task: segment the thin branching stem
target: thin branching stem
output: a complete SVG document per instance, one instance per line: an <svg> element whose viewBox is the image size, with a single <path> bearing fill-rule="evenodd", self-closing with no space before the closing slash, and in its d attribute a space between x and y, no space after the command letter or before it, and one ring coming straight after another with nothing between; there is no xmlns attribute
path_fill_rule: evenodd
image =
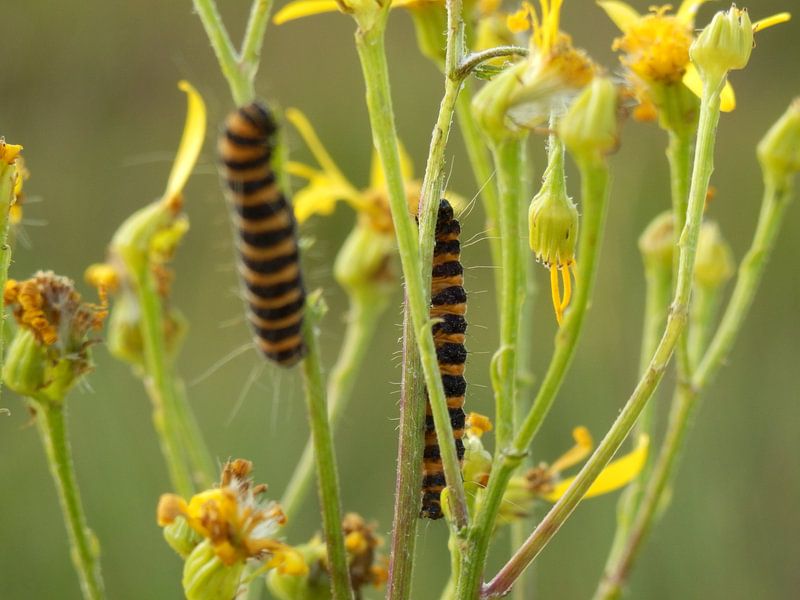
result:
<svg viewBox="0 0 800 600"><path fill-rule="evenodd" d="M456 76L463 79L479 66L486 61L501 57L518 56L527 56L529 52L527 48L509 45L511 46L500 46L481 51L472 53L462 59L455 73Z"/></svg>
<svg viewBox="0 0 800 600"><path fill-rule="evenodd" d="M680 337L684 331L688 317L688 306L691 294L696 251L705 200L713 167L713 157L717 126L720 112L720 94L726 78L722 77L717 81L705 84L701 102L700 117L686 220L680 239L679 268L675 294L663 336L646 371L610 429L578 474L574 482L545 516L526 542L483 590L482 597L498 597L505 594L528 565L532 562L576 508L588 489L611 459L629 434L642 410L657 388ZM589 165L581 164L583 174Z"/></svg>
<svg viewBox="0 0 800 600"><path fill-rule="evenodd" d="M749 311L769 257L775 244L792 191L791 180L781 182L767 181L761 212L752 243L740 266L736 284L719 326L708 348L696 369L689 385L680 385L676 391L668 429L639 509L623 550L615 564L608 568L595 596L598 599L612 599L620 596L631 570L654 523L663 498L672 481L699 396L725 361Z"/></svg>
<svg viewBox="0 0 800 600"><path fill-rule="evenodd" d="M268 24L274 0L254 0L251 9L242 44L239 60L243 70L251 81L253 81L259 65L266 28Z"/></svg>
<svg viewBox="0 0 800 600"><path fill-rule="evenodd" d="M551 361L533 404L511 446L498 452L494 462L486 494L470 538L476 546L476 564L461 572L469 575L468 579L462 575L459 598L464 600L477 597L488 547L488 537L492 530L502 499L503 493L511 476L526 455L529 446L548 412L563 381L576 349L594 286L605 218L608 193L608 172L605 162L597 164L580 164L582 190L581 194L583 215L578 246L579 254L577 279L580 283L555 339L555 347ZM514 581L519 574L515 572Z"/></svg>
<svg viewBox="0 0 800 600"><path fill-rule="evenodd" d="M57 488L59 500L69 537L73 562L78 575L83 596L87 600L100 600L105 597L96 541L88 527L81 501L67 436L63 401L56 402L48 400L31 402L37 414L36 421L39 432L46 454L50 470Z"/></svg>

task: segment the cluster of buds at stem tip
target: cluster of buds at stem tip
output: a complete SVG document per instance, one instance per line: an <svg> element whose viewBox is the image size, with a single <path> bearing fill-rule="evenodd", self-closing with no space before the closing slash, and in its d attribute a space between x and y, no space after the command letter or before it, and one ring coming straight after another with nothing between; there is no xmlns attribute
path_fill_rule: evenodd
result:
<svg viewBox="0 0 800 600"><path fill-rule="evenodd" d="M789 183L794 174L800 172L800 98L796 98L791 104L787 110L781 117L770 129L758 145L757 154L766 180L776 183Z"/></svg>
<svg viewBox="0 0 800 600"><path fill-rule="evenodd" d="M3 367L3 381L13 391L37 401L60 402L66 395L92 367L89 349L94 341L89 337L91 333L100 329L107 314L105 290L100 289L101 304L84 303L70 279L41 271L26 281L7 280L4 291L4 303L11 307L18 326Z"/></svg>

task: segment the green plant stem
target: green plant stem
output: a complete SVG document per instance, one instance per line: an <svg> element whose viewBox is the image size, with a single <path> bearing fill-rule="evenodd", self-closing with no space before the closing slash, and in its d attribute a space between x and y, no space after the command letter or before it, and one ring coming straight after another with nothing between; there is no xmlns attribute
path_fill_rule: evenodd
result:
<svg viewBox="0 0 800 600"><path fill-rule="evenodd" d="M44 446L50 470L57 488L59 500L69 537L73 562L79 578L83 596L88 600L98 600L104 597L103 583L98 558L97 544L87 525L81 502L66 432L64 404L47 401L32 401L31 406L36 412L36 422L42 442Z"/></svg>
<svg viewBox="0 0 800 600"><path fill-rule="evenodd" d="M791 180L780 182L767 182L760 215L753 241L739 268L737 282L720 324L706 352L695 371L690 385L679 386L676 392L669 426L642 503L624 549L616 563L606 573L595 596L599 599L619 598L632 568L655 521L665 493L673 479L682 448L696 408L698 398L727 357L752 303L768 259L774 247L792 191Z"/></svg>
<svg viewBox="0 0 800 600"><path fill-rule="evenodd" d="M657 346L664 327L672 292L672 272L658 264L645 266L646 286L645 311L640 358L640 373L644 373ZM625 490L618 501L617 524L607 563L607 567L615 562L625 543L635 514L641 500L642 494L652 468L652 461L647 462L648 473L641 472ZM638 434L648 435L652 441L653 421L653 413L647 406L636 424Z"/></svg>
<svg viewBox="0 0 800 600"><path fill-rule="evenodd" d="M380 291L356 293L350 296L350 310L344 338L337 360L328 377L327 390L330 426L334 432L338 423L348 404L360 369L374 336L377 325L388 304L388 297ZM297 516L313 480L314 470L314 444L309 440L282 497L281 505L290 522Z"/></svg>
<svg viewBox="0 0 800 600"><path fill-rule="evenodd" d="M719 309L721 301L722 285L711 289L698 286L694 295L690 312L687 350L690 373L697 367L707 347Z"/></svg>
<svg viewBox="0 0 800 600"><path fill-rule="evenodd" d="M673 283L677 278L679 256L676 252L671 273L656 264L646 266L646 289L645 320L640 358L640 373L644 373L655 350L667 315ZM691 172L691 129L684 128L679 131L667 128L669 143L666 151L670 172L670 187L674 235L677 242L685 224ZM643 470L622 494L617 513L617 526L605 568L612 568L623 549L631 526L641 501L645 486L651 475L654 461L654 453L649 453ZM637 435L647 435L650 440L654 440L655 420L653 403L648 403L643 410L635 429ZM677 349L678 356L679 380L686 381L690 375L689 350L684 341L688 335L684 335Z"/></svg>
<svg viewBox="0 0 800 600"><path fill-rule="evenodd" d="M216 56L223 75L228 83L235 105L241 106L253 101L255 97L254 79L258 69L264 33L268 23L273 0L254 0L251 9L241 48L241 53L237 53L217 8L215 0L193 0L193 4L199 16Z"/></svg>
<svg viewBox="0 0 800 600"><path fill-rule="evenodd" d="M134 274L137 294L141 312L142 334L145 359L145 386L153 403L153 419L173 487L177 493L187 498L192 496L195 489L187 463L183 444L186 440L181 437L180 416L175 395L175 385L166 354L163 333L163 312L153 276L146 264Z"/></svg>
<svg viewBox="0 0 800 600"><path fill-rule="evenodd" d="M499 203L497 185L494 179L494 170L485 138L477 124L471 109L473 93L471 82L466 80L458 97L456 108L457 119L475 180L483 205L486 218L486 233L489 243L492 261L496 300L499 312L502 296L501 273L500 269L501 259L500 237L497 230Z"/></svg>
<svg viewBox="0 0 800 600"><path fill-rule="evenodd" d="M423 459L424 437L420 433L424 431L426 401L424 380L420 375L421 367L407 300L404 305L402 341L403 347L403 362L401 388L398 457L392 532L389 555L389 577L386 594L387 600L405 600L411 598L413 567L420 507L421 466Z"/></svg>
<svg viewBox="0 0 800 600"><path fill-rule="evenodd" d="M533 404L511 446L496 453L486 494L469 536L469 562L462 567L462 580L459 585L459 600L472 600L478 596L490 538L505 489L514 471L526 455L528 448L551 406L569 367L578 342L596 278L599 250L602 238L608 193L608 171L605 163L594 164L578 163L581 171L582 205L583 213L579 242L578 283L573 299L556 336L554 352L549 366Z"/></svg>
<svg viewBox="0 0 800 600"><path fill-rule="evenodd" d="M680 253L678 274L675 293L664 333L647 370L606 435L580 471L573 483L542 520L526 542L484 589L483 597L498 597L507 592L521 573L536 557L570 515L629 434L642 410L655 391L660 381L687 322L697 244L705 200L713 167L714 144L719 116L720 94L725 81L724 75L717 81L704 86L686 221L680 239Z"/></svg>
<svg viewBox="0 0 800 600"><path fill-rule="evenodd" d="M501 270L502 302L500 308L500 346L492 361L492 377L495 399L495 436L497 448L507 448L514 431L514 415L518 389L517 373L518 361L518 339L522 305L526 291L524 263L522 259L520 208L523 173L524 139L514 139L493 144L492 150L498 177L499 199L499 230L501 250Z"/></svg>
<svg viewBox="0 0 800 600"><path fill-rule="evenodd" d="M184 382L179 376L173 376L174 399L177 418L177 424L191 469L191 475L197 489L209 489L217 479L217 473L219 469L207 447L201 429L188 400Z"/></svg>
<svg viewBox="0 0 800 600"><path fill-rule="evenodd" d="M253 83L260 61L260 57L263 44L265 31L268 24L274 0L253 0L250 13L241 48L239 61L249 80Z"/></svg>
<svg viewBox="0 0 800 600"><path fill-rule="evenodd" d="M324 385L316 331L319 309L311 299L307 305L306 316L303 323L303 335L307 350L307 354L302 364L307 408L314 449L320 506L323 518L323 527L326 545L331 582L332 599L337 600L349 600L353 597L342 528L342 513L339 495L339 482L331 428L328 418Z"/></svg>
<svg viewBox="0 0 800 600"><path fill-rule="evenodd" d="M400 166L398 142L390 93L384 42L385 14L369 29L359 28L356 33L356 45L362 67L373 138L386 178L391 210L405 282L406 293L437 433L440 439L453 439L453 435L437 361L436 353L430 328L428 291L423 284L423 269L418 244L418 233L409 212ZM467 522L466 501L454 444L441 444L442 461L448 486L452 519L458 529L463 528Z"/></svg>
<svg viewBox="0 0 800 600"><path fill-rule="evenodd" d="M17 169L15 164L10 165L0 162L0 293L5 289L5 284L8 278L8 272L11 260L11 248L8 240L10 225L9 213L13 200L13 191L16 179ZM5 346L6 319L4 298L0 296L0 372L2 372L5 356Z"/></svg>

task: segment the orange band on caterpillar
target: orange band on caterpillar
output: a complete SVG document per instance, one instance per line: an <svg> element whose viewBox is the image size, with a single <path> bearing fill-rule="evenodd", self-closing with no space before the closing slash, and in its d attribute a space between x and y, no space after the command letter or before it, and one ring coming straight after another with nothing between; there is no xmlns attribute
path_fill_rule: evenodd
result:
<svg viewBox="0 0 800 600"><path fill-rule="evenodd" d="M239 272L248 305L247 316L255 336L254 341L265 357L283 366L295 365L304 355L305 349L302 337L302 324L305 295L300 269L295 220L290 202L279 188L271 164L277 130L277 125L271 112L261 103L255 102L240 108L228 115L218 145L224 182L237 234L237 247L239 258Z"/></svg>

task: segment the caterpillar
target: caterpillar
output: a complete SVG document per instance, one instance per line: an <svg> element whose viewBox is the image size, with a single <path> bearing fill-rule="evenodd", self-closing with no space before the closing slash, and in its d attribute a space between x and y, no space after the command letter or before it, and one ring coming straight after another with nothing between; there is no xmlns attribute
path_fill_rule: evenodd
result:
<svg viewBox="0 0 800 600"><path fill-rule="evenodd" d="M464 458L464 446L462 440L465 425L464 400L466 388L466 381L463 375L467 356L464 343L467 324L465 318L467 296L463 286L463 268L460 262L460 222L454 218L453 208L446 199L442 199L438 208L432 270L432 285L430 317L437 320L432 329L439 367L445 394L459 462ZM443 516L441 505L441 492L446 483L430 402L427 402L423 465L421 518L438 519Z"/></svg>
<svg viewBox="0 0 800 600"><path fill-rule="evenodd" d="M305 293L300 271L295 219L290 202L276 184L276 176L271 164L277 132L277 124L270 110L258 101L231 112L226 119L218 144L223 179L234 225L237 232L238 268L247 304L247 318L255 335L254 342L266 358L286 367L296 364L304 355L305 349L301 332L305 299Z"/></svg>

